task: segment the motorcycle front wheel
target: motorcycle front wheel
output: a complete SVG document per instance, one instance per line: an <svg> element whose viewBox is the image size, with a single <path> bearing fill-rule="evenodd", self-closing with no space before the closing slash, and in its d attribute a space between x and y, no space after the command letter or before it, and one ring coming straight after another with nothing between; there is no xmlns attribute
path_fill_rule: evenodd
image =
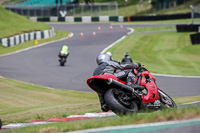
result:
<svg viewBox="0 0 200 133"><path fill-rule="evenodd" d="M169 108L177 108L177 106L175 102L174 102L172 98L163 91L159 89L158 91L159 95L160 98L159 98L162 105L163 110L164 109Z"/></svg>
<svg viewBox="0 0 200 133"><path fill-rule="evenodd" d="M130 98L130 94L128 94L118 89L112 88L114 89L110 89L105 93L104 97L106 104L109 108L110 109L117 114L127 115L125 114L129 113L136 113L138 111L138 107L135 101L131 99Z"/></svg>

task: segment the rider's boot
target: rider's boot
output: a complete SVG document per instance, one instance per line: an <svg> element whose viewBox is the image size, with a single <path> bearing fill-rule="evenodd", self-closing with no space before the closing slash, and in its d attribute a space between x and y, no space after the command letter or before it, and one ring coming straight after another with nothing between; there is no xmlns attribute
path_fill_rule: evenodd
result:
<svg viewBox="0 0 200 133"><path fill-rule="evenodd" d="M99 99L101 106L102 111L106 112L109 111L108 107L105 102L104 97L103 95L98 94L99 98Z"/></svg>
<svg viewBox="0 0 200 133"><path fill-rule="evenodd" d="M126 81L127 81L127 85L130 86L135 89L140 89L140 90L144 89L144 86L142 86L138 84L134 84L136 79L136 77L133 73L129 73L129 74Z"/></svg>

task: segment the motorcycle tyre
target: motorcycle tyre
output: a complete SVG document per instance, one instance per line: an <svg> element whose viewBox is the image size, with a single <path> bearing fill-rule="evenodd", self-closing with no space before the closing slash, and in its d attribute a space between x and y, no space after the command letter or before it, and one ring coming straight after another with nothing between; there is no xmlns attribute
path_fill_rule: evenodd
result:
<svg viewBox="0 0 200 133"><path fill-rule="evenodd" d="M64 66L65 64L66 63L60 62L60 66Z"/></svg>
<svg viewBox="0 0 200 133"><path fill-rule="evenodd" d="M104 96L105 102L106 104L109 108L110 109L117 114L122 115L126 115L128 113L137 113L138 109L138 107L135 101L131 101L131 105L135 108L131 109L127 108L124 106L114 97L113 92L114 91L121 91L118 89L113 88L111 89L110 89L106 92Z"/></svg>
<svg viewBox="0 0 200 133"><path fill-rule="evenodd" d="M165 103L164 104L161 98L160 95L162 95L162 93L167 96L170 101L171 101L172 105L170 108L177 108L177 106L175 102L174 102L172 98L163 91L159 89L158 91L159 95L160 99L159 97L160 100L163 105L162 107L165 109L165 108L169 108L164 105Z"/></svg>
<svg viewBox="0 0 200 133"><path fill-rule="evenodd" d="M61 59L60 64L60 66L64 66L66 62L66 59Z"/></svg>

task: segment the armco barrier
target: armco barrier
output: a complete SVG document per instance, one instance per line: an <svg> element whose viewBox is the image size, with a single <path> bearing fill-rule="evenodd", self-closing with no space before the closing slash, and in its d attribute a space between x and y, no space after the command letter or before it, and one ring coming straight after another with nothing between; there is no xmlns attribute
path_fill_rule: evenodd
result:
<svg viewBox="0 0 200 133"><path fill-rule="evenodd" d="M191 41L193 45L198 44L200 44L200 33L195 33L197 34L192 34L190 35Z"/></svg>
<svg viewBox="0 0 200 133"><path fill-rule="evenodd" d="M109 16L100 16L99 19L100 22L109 22Z"/></svg>
<svg viewBox="0 0 200 133"><path fill-rule="evenodd" d="M91 22L91 16L83 16L82 18L82 22Z"/></svg>
<svg viewBox="0 0 200 133"><path fill-rule="evenodd" d="M66 16L65 19L66 22L74 22L74 16Z"/></svg>
<svg viewBox="0 0 200 133"><path fill-rule="evenodd" d="M25 34L16 35L11 37L5 38L1 38L0 40L0 44L1 42L2 46L7 47L12 47L18 44L23 43L30 40L39 40L43 38L47 38L51 37L55 35L53 27L52 29L43 31L36 31L28 33L23 33Z"/></svg>
<svg viewBox="0 0 200 133"><path fill-rule="evenodd" d="M176 28L177 32L199 32L200 28L200 24L178 24L180 25L176 25ZM197 34L190 34L190 38L193 46L195 44L200 44L200 33L195 33Z"/></svg>
<svg viewBox="0 0 200 133"><path fill-rule="evenodd" d="M92 22L99 22L99 17L92 17Z"/></svg>
<svg viewBox="0 0 200 133"><path fill-rule="evenodd" d="M167 20L182 19L191 18L191 13L183 13L181 14L173 14L159 15L142 16L132 16L130 17L130 21L154 21L163 20Z"/></svg>
<svg viewBox="0 0 200 133"><path fill-rule="evenodd" d="M199 30L200 24L179 24L175 26L177 27L176 28L177 32L198 32Z"/></svg>
<svg viewBox="0 0 200 133"><path fill-rule="evenodd" d="M70 22L108 22L112 21L121 22L126 22L128 21L127 17L121 16L100 16L96 17L88 16L77 17L71 16L61 17L57 17L53 16L55 17L43 17L45 18L30 17L29 19L33 21L44 21L48 22L51 21ZM150 21L163 20L167 20L180 19L191 18L191 13L183 13L181 14L173 14L159 15L141 16L131 16L129 17L130 21Z"/></svg>
<svg viewBox="0 0 200 133"><path fill-rule="evenodd" d="M50 21L53 22L58 22L58 17L50 17Z"/></svg>

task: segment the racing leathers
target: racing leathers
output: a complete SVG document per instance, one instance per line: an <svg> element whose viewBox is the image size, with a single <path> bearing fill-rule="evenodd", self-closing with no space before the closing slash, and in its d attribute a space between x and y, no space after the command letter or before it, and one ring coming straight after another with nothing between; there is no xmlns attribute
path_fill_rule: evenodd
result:
<svg viewBox="0 0 200 133"><path fill-rule="evenodd" d="M128 63L126 64L131 63L132 63L132 59L128 56L126 56L122 59L121 63L125 63L123 64Z"/></svg>

